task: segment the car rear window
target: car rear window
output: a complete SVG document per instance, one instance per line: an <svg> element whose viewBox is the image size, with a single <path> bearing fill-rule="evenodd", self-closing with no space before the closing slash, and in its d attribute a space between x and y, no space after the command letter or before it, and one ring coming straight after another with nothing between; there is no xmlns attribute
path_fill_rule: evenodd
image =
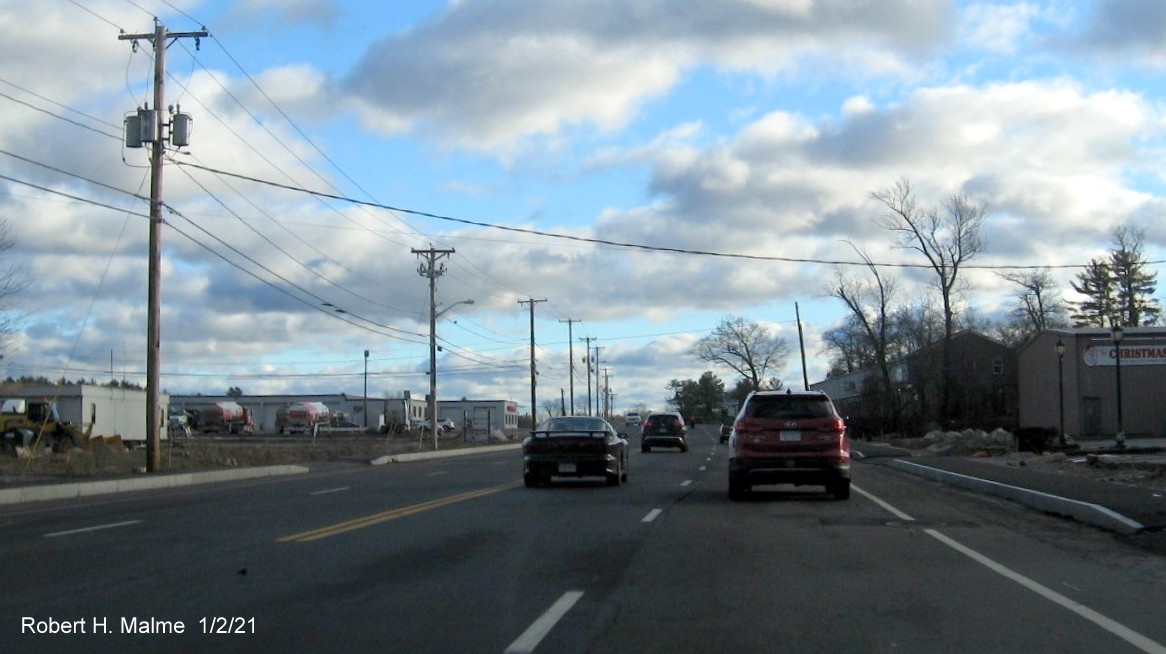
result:
<svg viewBox="0 0 1166 654"><path fill-rule="evenodd" d="M830 401L825 398L808 398L800 396L784 395L777 395L767 396L759 395L753 397L746 407L745 417L764 419L794 419L817 418L832 416L834 412Z"/></svg>

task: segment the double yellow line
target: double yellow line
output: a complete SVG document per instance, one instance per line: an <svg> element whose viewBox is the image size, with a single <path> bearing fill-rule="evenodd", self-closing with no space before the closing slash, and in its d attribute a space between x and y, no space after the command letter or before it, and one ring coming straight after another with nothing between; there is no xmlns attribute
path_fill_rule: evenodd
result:
<svg viewBox="0 0 1166 654"><path fill-rule="evenodd" d="M441 498L418 504L358 518L313 530L289 535L278 538L276 542L310 542L371 526L414 514L497 493L519 486L519 483L510 483L499 486L467 492L457 495Z"/></svg>

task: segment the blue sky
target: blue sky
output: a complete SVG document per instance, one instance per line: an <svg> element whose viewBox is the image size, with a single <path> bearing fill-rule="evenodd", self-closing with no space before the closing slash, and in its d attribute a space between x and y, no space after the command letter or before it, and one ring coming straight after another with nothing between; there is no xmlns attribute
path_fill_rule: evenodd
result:
<svg viewBox="0 0 1166 654"><path fill-rule="evenodd" d="M529 411L529 314L520 299L547 299L535 307L540 403L570 388L567 319L581 364L583 337L594 337L619 409L663 406L668 380L696 378L709 367L687 353L693 342L730 315L768 324L796 348L795 302L802 312L810 381L822 378L829 362L820 336L845 317L844 306L826 296L835 268L811 260L856 260L849 240L883 263L922 263L877 225L882 211L870 194L908 178L926 206L959 192L989 208L985 249L965 278L962 309L987 318L1010 310L1017 289L995 274L1011 266L1051 266L1067 300L1074 267L1106 252L1118 225L1145 229L1148 258L1160 261L1166 233L1161 224L1166 8L1157 0L990 2L811 0L634 1L470 0L439 2L52 0L35 3L0 0L0 120L0 212L17 244L6 257L26 271L30 284L15 306L18 330L3 350L3 374L145 382L146 205L129 194L147 194L146 154L120 145L122 117L150 98L151 47L132 49L117 33L149 33L155 16L172 31L209 30L198 50L185 38L168 48L167 101L194 117L193 141L165 167L165 200L173 209L164 232L162 382L171 393L363 392L363 350L369 349L369 394L424 393L428 386L427 286L411 249L453 248L437 297L449 310L440 320L439 397L512 398ZM900 281L903 304L933 295L922 272L888 268ZM711 257L596 244L498 227L627 244L770 258ZM792 355L778 376L800 384L799 360ZM582 405L587 381L577 369L574 394ZM305 189L371 204L312 196ZM732 385L733 372L713 370Z"/></svg>

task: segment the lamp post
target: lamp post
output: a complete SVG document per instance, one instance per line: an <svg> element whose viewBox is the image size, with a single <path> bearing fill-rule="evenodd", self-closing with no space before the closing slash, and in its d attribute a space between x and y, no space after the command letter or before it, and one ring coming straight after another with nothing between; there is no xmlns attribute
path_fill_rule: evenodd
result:
<svg viewBox="0 0 1166 654"><path fill-rule="evenodd" d="M1111 335L1115 346L1116 376L1117 426L1117 433L1115 439L1115 447L1120 449L1125 447L1125 437L1123 425L1121 372L1121 351L1120 347L1124 336L1124 332L1120 324L1113 327Z"/></svg>
<svg viewBox="0 0 1166 654"><path fill-rule="evenodd" d="M436 396L436 354L437 350L436 341L436 319L454 307L461 304L474 304L473 298L456 302L446 307L439 312L436 310L437 306L436 302L431 302L430 321L430 363L429 424L434 450L438 449L437 401Z"/></svg>
<svg viewBox="0 0 1166 654"><path fill-rule="evenodd" d="M364 425L366 433L369 427L368 420L368 402L367 398L368 380L368 359L370 353L368 349L364 349L364 380L363 403Z"/></svg>
<svg viewBox="0 0 1166 654"><path fill-rule="evenodd" d="M1058 359L1059 408L1059 443L1062 448L1066 446L1064 423L1064 397L1063 374L1063 360L1066 350L1066 344L1059 338L1055 345L1055 349Z"/></svg>

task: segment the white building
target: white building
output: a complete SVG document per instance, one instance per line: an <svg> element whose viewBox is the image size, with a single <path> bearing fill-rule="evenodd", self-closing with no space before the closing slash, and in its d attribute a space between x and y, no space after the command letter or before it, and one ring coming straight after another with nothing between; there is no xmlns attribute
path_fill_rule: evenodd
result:
<svg viewBox="0 0 1166 654"><path fill-rule="evenodd" d="M92 423L92 436L120 436L123 441L146 442L146 395L145 390L85 384L52 385L15 383L0 385L0 396L4 399L24 399L30 401L50 401L55 403L61 420L78 426L81 431L87 430ZM171 402L167 395L161 393L159 400L165 417L165 407ZM161 433L165 437L164 421Z"/></svg>

